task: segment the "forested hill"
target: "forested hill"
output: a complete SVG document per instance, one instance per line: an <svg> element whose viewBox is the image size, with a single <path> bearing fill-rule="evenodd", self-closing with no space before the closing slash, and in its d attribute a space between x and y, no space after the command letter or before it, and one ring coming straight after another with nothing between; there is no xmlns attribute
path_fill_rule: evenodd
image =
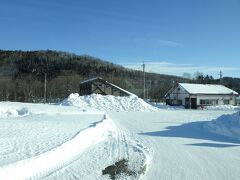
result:
<svg viewBox="0 0 240 180"><path fill-rule="evenodd" d="M123 67L100 59L85 55L77 55L69 53L49 50L43 51L10 51L0 50L0 101L7 101L39 102L43 101L44 93L44 80L46 74L47 82L47 98L50 103L67 97L71 93L79 92L79 85L80 81L97 76L105 79L141 97L143 96L143 72L141 71L131 70ZM172 83L183 82L206 83L220 83L220 82L207 75L206 76L200 75L194 80L185 79L181 77L166 75L161 75L160 71L159 74L153 73L146 73L146 98L158 101L162 99L167 91L175 84ZM226 77L222 79L222 83L240 93L240 78L228 78Z"/></svg>
<svg viewBox="0 0 240 180"><path fill-rule="evenodd" d="M47 97L49 101L53 101L67 97L70 93L79 91L79 81L98 76L103 78L123 88L140 96L143 94L143 72L128 69L121 66L86 55L77 55L64 52L54 51L49 50L43 51L8 51L0 50L0 100L32 102L38 102L43 99L44 91L44 85L45 73L47 77ZM180 77L150 73L146 73L146 97L154 99L161 99L169 88L173 85L172 82L181 82L185 80Z"/></svg>

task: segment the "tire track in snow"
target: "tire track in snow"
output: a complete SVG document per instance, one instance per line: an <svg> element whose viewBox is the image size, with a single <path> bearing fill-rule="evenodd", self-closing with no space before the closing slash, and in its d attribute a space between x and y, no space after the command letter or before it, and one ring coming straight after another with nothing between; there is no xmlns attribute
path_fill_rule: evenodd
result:
<svg viewBox="0 0 240 180"><path fill-rule="evenodd" d="M84 130L80 132L76 137L69 141L64 143L60 146L47 152L31 158L20 161L1 167L0 168L0 179L14 180L17 179L19 180L24 179L38 179L43 178L63 167L71 163L77 159L79 155L89 147L102 141L108 138L109 135L116 130L115 126L111 120L105 114L103 120Z"/></svg>
<svg viewBox="0 0 240 180"><path fill-rule="evenodd" d="M124 159L128 160L128 165L131 170L136 173L136 177L131 177L131 179L138 179L142 178L143 174L139 173L145 165L147 169L149 165L151 160L150 155L150 148L146 147L135 138L132 133L127 130L121 126L117 125L118 128L114 137L113 135L108 142L106 144L108 147L108 153L111 158L110 160L110 164L108 165L111 165L111 163L114 163L119 160Z"/></svg>
<svg viewBox="0 0 240 180"><path fill-rule="evenodd" d="M97 179L102 180L109 179L108 175L102 175L102 170L108 166L113 164L118 161L124 158L128 161L128 168L137 173L132 176L128 177L123 174L122 179L140 179L143 175L139 171L145 166L149 169L150 158L149 157L150 152L149 148L145 147L132 133L123 127L119 126L116 123L117 130L108 135L108 138L102 142L96 145L91 147L86 151L79 156L77 160L50 175L45 179L47 180L62 179L63 177L66 179Z"/></svg>

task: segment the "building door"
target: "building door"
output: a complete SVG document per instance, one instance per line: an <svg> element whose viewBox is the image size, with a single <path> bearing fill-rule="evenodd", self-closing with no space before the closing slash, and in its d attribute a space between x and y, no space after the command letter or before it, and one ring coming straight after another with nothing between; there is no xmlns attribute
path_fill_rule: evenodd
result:
<svg viewBox="0 0 240 180"><path fill-rule="evenodd" d="M195 98L191 98L191 109L197 109L197 99Z"/></svg>
<svg viewBox="0 0 240 180"><path fill-rule="evenodd" d="M185 98L185 108L188 109L190 108L190 105L189 98Z"/></svg>

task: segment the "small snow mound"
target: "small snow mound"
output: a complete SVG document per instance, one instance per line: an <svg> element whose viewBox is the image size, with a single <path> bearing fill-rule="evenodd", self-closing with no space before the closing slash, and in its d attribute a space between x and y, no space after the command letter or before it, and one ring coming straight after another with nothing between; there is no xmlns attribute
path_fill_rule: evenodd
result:
<svg viewBox="0 0 240 180"><path fill-rule="evenodd" d="M107 111L156 111L159 109L157 108L152 106L136 96L122 96L124 97L108 95L105 96L97 94L86 95L84 96L80 96L76 93L72 94L59 105L70 105L79 107L83 108L84 107L94 108L95 109Z"/></svg>
<svg viewBox="0 0 240 180"><path fill-rule="evenodd" d="M25 107L18 109L7 107L9 108L2 108L1 106L0 111L0 117L4 118L5 117L13 117L24 116L29 115L29 111L28 108Z"/></svg>
<svg viewBox="0 0 240 180"><path fill-rule="evenodd" d="M24 107L20 109L17 109L18 115L22 116L29 115L29 111L28 108Z"/></svg>
<svg viewBox="0 0 240 180"><path fill-rule="evenodd" d="M64 100L60 103L60 105L67 106L73 106L82 107L86 105L85 102L82 101L78 93L73 93L69 95L69 97Z"/></svg>
<svg viewBox="0 0 240 180"><path fill-rule="evenodd" d="M240 140L240 112L235 113L230 115L224 115L220 117L219 118L212 121L208 122L205 124L204 125L204 129L209 132L226 136L235 138L239 138Z"/></svg>
<svg viewBox="0 0 240 180"><path fill-rule="evenodd" d="M73 93L69 95L70 100L71 99L75 99L79 97L79 94L77 93Z"/></svg>

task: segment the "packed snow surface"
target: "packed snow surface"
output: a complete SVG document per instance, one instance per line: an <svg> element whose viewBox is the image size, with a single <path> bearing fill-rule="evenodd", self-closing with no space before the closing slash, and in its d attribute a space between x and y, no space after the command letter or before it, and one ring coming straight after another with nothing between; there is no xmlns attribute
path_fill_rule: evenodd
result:
<svg viewBox="0 0 240 180"><path fill-rule="evenodd" d="M212 122L207 122L204 127L205 127L206 130L216 134L218 134L231 137L240 139L240 112L238 112L233 114L220 116L220 117L216 119L211 121Z"/></svg>
<svg viewBox="0 0 240 180"><path fill-rule="evenodd" d="M152 106L136 96L122 96L124 97L108 95L105 96L97 94L93 94L89 95L81 96L77 93L73 94L72 94L59 105L72 106L74 106L82 108L91 108L106 111L156 111L159 109L157 108Z"/></svg>

